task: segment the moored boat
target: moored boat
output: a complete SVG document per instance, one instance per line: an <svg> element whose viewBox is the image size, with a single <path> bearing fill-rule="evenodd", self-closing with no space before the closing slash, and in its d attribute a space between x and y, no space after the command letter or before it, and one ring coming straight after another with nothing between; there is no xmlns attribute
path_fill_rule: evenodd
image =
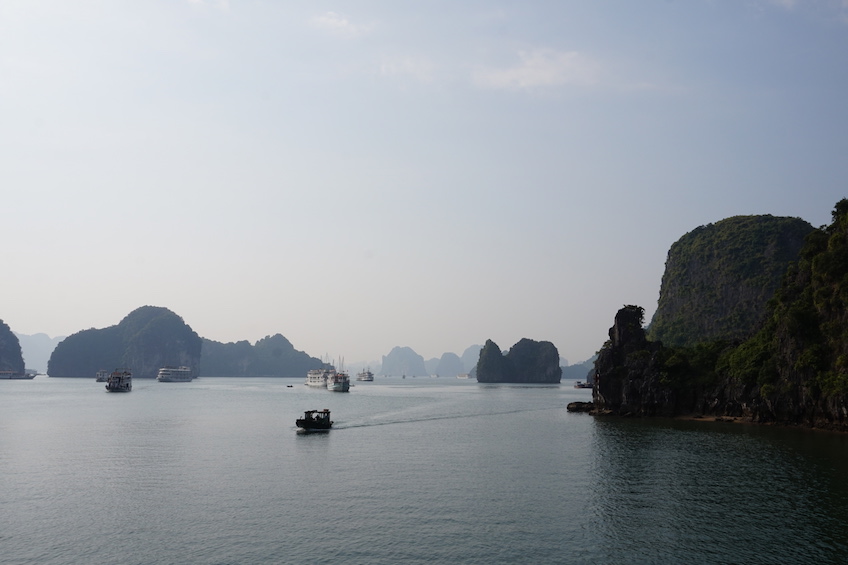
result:
<svg viewBox="0 0 848 565"><path fill-rule="evenodd" d="M593 388L593 384L588 382L576 381L574 385L574 388L582 389L587 388Z"/></svg>
<svg viewBox="0 0 848 565"><path fill-rule="evenodd" d="M102 369L96 372L96 382L107 382L110 374L109 371L105 370L106 369Z"/></svg>
<svg viewBox="0 0 848 565"><path fill-rule="evenodd" d="M35 378L35 373L18 373L12 370L0 370L0 379L11 380L27 380Z"/></svg>
<svg viewBox="0 0 848 565"><path fill-rule="evenodd" d="M112 372L109 376L105 387L108 392L130 392L132 389L132 373L127 369L121 369L119 368Z"/></svg>
<svg viewBox="0 0 848 565"><path fill-rule="evenodd" d="M326 388L328 379L335 371L331 368L325 368L321 369L317 369L309 370L307 374L307 379L305 384L308 386L320 388Z"/></svg>
<svg viewBox="0 0 848 565"><path fill-rule="evenodd" d="M305 431L328 431L334 422L330 420L330 412L327 408L322 410L313 410L305 411L304 417L296 420L296 426Z"/></svg>
<svg viewBox="0 0 848 565"><path fill-rule="evenodd" d="M344 371L336 372L329 376L326 385L328 390L336 392L349 392L350 384L350 380L349 375Z"/></svg>
<svg viewBox="0 0 848 565"><path fill-rule="evenodd" d="M190 382L192 379L191 367L181 366L179 367L167 366L159 369L158 373L157 380L161 382Z"/></svg>
<svg viewBox="0 0 848 565"><path fill-rule="evenodd" d="M370 369L371 368L367 368L361 372L357 374L356 381L374 381L374 376Z"/></svg>

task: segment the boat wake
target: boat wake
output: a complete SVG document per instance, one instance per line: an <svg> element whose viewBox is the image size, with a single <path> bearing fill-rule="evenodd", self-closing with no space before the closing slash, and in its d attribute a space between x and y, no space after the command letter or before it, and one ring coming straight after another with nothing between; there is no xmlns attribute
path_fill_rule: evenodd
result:
<svg viewBox="0 0 848 565"><path fill-rule="evenodd" d="M438 415L386 420L373 420L362 422L355 421L343 423L334 423L333 430L342 429L349 429L378 426L405 424L434 421L467 419L484 417L536 412L540 412L556 410L565 410L564 406L546 407L548 408L517 409L504 411Z"/></svg>

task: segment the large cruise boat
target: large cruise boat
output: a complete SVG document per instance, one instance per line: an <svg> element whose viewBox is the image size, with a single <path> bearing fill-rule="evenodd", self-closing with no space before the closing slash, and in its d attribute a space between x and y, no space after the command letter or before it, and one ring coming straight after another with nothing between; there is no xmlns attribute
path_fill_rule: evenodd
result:
<svg viewBox="0 0 848 565"><path fill-rule="evenodd" d="M117 369L109 375L105 388L108 392L130 392L132 389L132 373L127 369Z"/></svg>
<svg viewBox="0 0 848 565"><path fill-rule="evenodd" d="M326 388L329 377L336 372L332 369L328 368L318 369L309 370L307 374L307 379L305 385L318 388Z"/></svg>
<svg viewBox="0 0 848 565"><path fill-rule="evenodd" d="M179 367L167 366L159 369L158 373L157 380L161 382L190 382L192 379L192 373L190 367L182 366Z"/></svg>
<svg viewBox="0 0 848 565"><path fill-rule="evenodd" d="M374 376L369 367L361 372L357 374L356 381L374 381Z"/></svg>
<svg viewBox="0 0 848 565"><path fill-rule="evenodd" d="M335 372L329 376L326 385L328 390L336 392L349 392L350 384L350 380L349 375L344 371L339 372Z"/></svg>

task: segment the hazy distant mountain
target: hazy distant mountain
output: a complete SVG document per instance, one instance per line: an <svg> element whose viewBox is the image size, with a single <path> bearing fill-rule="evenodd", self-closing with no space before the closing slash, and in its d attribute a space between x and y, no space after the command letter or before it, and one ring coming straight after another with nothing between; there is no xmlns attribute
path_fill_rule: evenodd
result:
<svg viewBox="0 0 848 565"><path fill-rule="evenodd" d="M36 371L41 374L45 374L50 356L58 344L65 339L65 335L53 338L43 333L39 333L32 335L21 334L14 332L19 340L25 364L27 369Z"/></svg>
<svg viewBox="0 0 848 565"><path fill-rule="evenodd" d="M479 360L480 352L484 346L478 345L472 345L465 350L461 356L461 360L465 373L470 373L474 370Z"/></svg>
<svg viewBox="0 0 848 565"><path fill-rule="evenodd" d="M390 376L399 376L403 375L412 376L425 376L429 374L425 366L423 357L408 347L394 347L387 356L383 356L382 360L381 373Z"/></svg>
<svg viewBox="0 0 848 565"><path fill-rule="evenodd" d="M433 375L437 373L438 366L441 358L432 358L425 361L425 369L428 375Z"/></svg>
<svg viewBox="0 0 848 565"><path fill-rule="evenodd" d="M482 346L480 345L472 345L465 350L461 357L451 352L444 353L441 358L433 358L425 361L425 366L426 374L453 377L461 374L473 372L477 364Z"/></svg>
<svg viewBox="0 0 848 565"><path fill-rule="evenodd" d="M594 364L597 354L590 359L579 364L570 365L562 367L562 380L578 380L588 382L593 382L594 378Z"/></svg>
<svg viewBox="0 0 848 565"><path fill-rule="evenodd" d="M453 377L466 372L459 356L453 353L444 353L439 361L438 365L436 368L435 373L444 377Z"/></svg>

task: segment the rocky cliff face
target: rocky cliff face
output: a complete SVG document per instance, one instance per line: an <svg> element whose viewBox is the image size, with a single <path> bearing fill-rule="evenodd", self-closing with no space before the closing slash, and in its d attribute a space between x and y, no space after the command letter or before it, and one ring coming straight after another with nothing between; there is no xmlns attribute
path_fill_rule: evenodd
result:
<svg viewBox="0 0 848 565"><path fill-rule="evenodd" d="M0 320L0 370L9 370L19 374L23 374L25 370L20 344L18 339L6 323Z"/></svg>
<svg viewBox="0 0 848 565"><path fill-rule="evenodd" d="M649 327L649 338L673 346L689 346L705 341L719 339L743 339L749 337L761 324L766 313L766 304L780 284L781 279L790 263L796 260L807 234L813 231L813 227L802 219L762 215L758 216L737 216L698 228L680 238L669 250L657 308Z"/></svg>
<svg viewBox="0 0 848 565"><path fill-rule="evenodd" d="M610 332L611 339L602 349L596 362L596 382L593 390L594 412L625 416L664 416L696 415L733 418L759 423L776 423L807 426L848 431L848 414L845 395L826 397L809 394L812 390L804 384L763 395L761 385L741 380L719 366L736 350L730 346L722 352L724 361L719 360L709 367L713 377L705 380L698 378L699 368L687 363L681 370L679 366L681 351L664 347L662 343L645 340L643 332L636 330L621 332L617 329L623 325L635 328L635 319L631 306L619 311Z"/></svg>
<svg viewBox="0 0 848 565"><path fill-rule="evenodd" d="M562 370L559 364L559 355L557 349L552 343L544 341L540 342L524 338L510 349L507 354L503 355L499 347L492 341L488 339L480 352L476 375L478 382L491 383L557 383L561 381Z"/></svg>
<svg viewBox="0 0 848 565"><path fill-rule="evenodd" d="M678 401L673 391L662 385L662 344L647 341L643 327L644 308L631 305L623 308L616 313L614 325L609 330L609 340L600 351L596 364L593 398L597 410L622 415L657 416L672 416L678 409Z"/></svg>

